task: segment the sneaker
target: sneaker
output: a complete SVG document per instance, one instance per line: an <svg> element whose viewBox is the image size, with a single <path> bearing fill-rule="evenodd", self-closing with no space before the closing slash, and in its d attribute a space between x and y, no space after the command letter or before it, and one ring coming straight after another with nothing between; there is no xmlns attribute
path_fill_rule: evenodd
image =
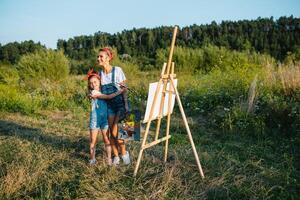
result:
<svg viewBox="0 0 300 200"><path fill-rule="evenodd" d="M116 166L119 165L120 161L120 158L117 156L113 158L112 165Z"/></svg>
<svg viewBox="0 0 300 200"><path fill-rule="evenodd" d="M93 159L89 160L89 162L90 165L95 165L97 161L95 160L97 159Z"/></svg>
<svg viewBox="0 0 300 200"><path fill-rule="evenodd" d="M126 151L126 154L121 156L123 161L125 165L129 165L131 161L130 162L130 157L128 151Z"/></svg>

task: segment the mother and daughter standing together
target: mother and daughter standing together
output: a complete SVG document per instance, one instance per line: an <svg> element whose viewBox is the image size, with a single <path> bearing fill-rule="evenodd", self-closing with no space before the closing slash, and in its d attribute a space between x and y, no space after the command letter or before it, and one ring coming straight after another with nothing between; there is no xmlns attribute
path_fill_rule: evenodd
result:
<svg viewBox="0 0 300 200"><path fill-rule="evenodd" d="M95 155L97 136L101 132L105 146L107 164L117 166L120 162L120 156L122 159L124 164L130 164L130 159L128 151L126 151L124 140L118 139L118 123L128 110L127 91L124 86L126 79L123 70L119 67L110 65L110 63L113 58L113 53L111 49L107 47L100 49L97 59L98 63L102 68L102 69L99 73L93 70L89 71L87 76L88 82L88 87L90 91L91 104L92 104L90 115L90 164L95 164L96 162Z"/></svg>

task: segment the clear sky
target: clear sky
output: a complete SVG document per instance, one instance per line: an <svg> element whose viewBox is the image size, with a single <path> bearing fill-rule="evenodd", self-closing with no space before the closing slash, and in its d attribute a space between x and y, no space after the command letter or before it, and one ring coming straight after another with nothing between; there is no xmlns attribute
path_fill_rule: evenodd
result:
<svg viewBox="0 0 300 200"><path fill-rule="evenodd" d="M91 35L99 31L111 33L115 33L134 28L152 28L164 25L178 25L181 27L196 24L207 24L212 22L213 20L219 23L223 20L229 20L256 19L259 17L273 17L277 19L281 16L289 16L300 17L300 0L171 0L67 0L0 0L0 43L3 45L9 42L29 40L38 41L50 48L56 48L56 43L58 39L68 39L75 36L84 35Z"/></svg>

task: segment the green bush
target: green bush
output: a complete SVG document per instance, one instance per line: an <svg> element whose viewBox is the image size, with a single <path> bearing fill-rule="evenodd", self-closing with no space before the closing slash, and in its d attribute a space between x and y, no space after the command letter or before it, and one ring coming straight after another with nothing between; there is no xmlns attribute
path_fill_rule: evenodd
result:
<svg viewBox="0 0 300 200"><path fill-rule="evenodd" d="M236 105L227 110L226 108L224 115L220 120L219 118L219 123L224 131L225 132L232 132L240 134L247 133L252 135L256 135L256 136L264 134L265 129L265 125L263 116L254 114L255 113L248 112L245 108L240 105Z"/></svg>
<svg viewBox="0 0 300 200"><path fill-rule="evenodd" d="M27 86L35 88L39 87L39 83L40 84L47 79L51 81L59 81L67 77L69 73L69 63L67 59L64 55L62 51L45 50L45 51L42 50L35 53L26 55L21 58L17 65L17 69L18 69L21 80L24 81Z"/></svg>
<svg viewBox="0 0 300 200"><path fill-rule="evenodd" d="M235 69L231 68L224 70L216 69L207 74L200 74L186 77L189 80L179 87L182 92L182 97L184 105L189 115L202 115L207 121L206 125L232 132L259 134L263 132L274 132L284 134L290 134L299 131L300 108L299 103L300 99L299 80L300 71L298 65L292 66L271 67L268 65L264 67L250 67L246 68L240 67ZM256 83L252 94L249 92L254 79ZM253 102L249 103L249 99L253 93Z"/></svg>
<svg viewBox="0 0 300 200"><path fill-rule="evenodd" d="M269 63L274 63L274 59L267 55L261 55L257 53L248 51L240 52L230 50L223 47L218 47L209 45L207 46L193 49L184 47L176 47L174 51L173 60L175 63L176 70L183 71L189 71L190 73L197 72L208 73L214 69L227 70L242 68L252 68L261 67ZM168 60L169 50L167 49L158 49L156 56L156 63L159 68Z"/></svg>
<svg viewBox="0 0 300 200"><path fill-rule="evenodd" d="M256 110L255 115L263 117L268 132L277 133L287 135L299 132L300 124L300 110L299 99L289 96L285 96L281 94L275 93L270 93L262 95L258 99L256 104Z"/></svg>
<svg viewBox="0 0 300 200"><path fill-rule="evenodd" d="M16 68L8 64L5 64L1 63L0 66L0 84L17 85L19 81L19 76L18 72Z"/></svg>
<svg viewBox="0 0 300 200"><path fill-rule="evenodd" d="M190 109L190 114L196 114L200 112L204 113L208 113L212 112L215 108L219 106L223 106L223 108L228 108L238 103L247 98L248 92L249 87L251 82L256 74L260 73L260 69L252 69L241 68L235 69L228 70L224 72L218 69L214 70L208 74L199 76L198 80L194 81L190 79L190 84L186 86L183 92L184 96L183 96L186 107Z"/></svg>
<svg viewBox="0 0 300 200"><path fill-rule="evenodd" d="M4 84L0 84L0 110L4 111L13 112L20 112L26 114L30 114L34 113L43 109L52 110L58 109L61 110L71 110L76 107L81 107L88 110L89 106L89 102L86 96L86 81L82 81L82 77L77 77L73 76L75 77L70 77L57 83L50 82L49 80L44 82L37 88L31 91L25 90L17 86L13 86Z"/></svg>
<svg viewBox="0 0 300 200"><path fill-rule="evenodd" d="M34 100L28 94L24 93L22 93L16 88L8 85L0 84L0 110L11 112L19 112L25 114L29 114L33 113L37 110L38 106Z"/></svg>
<svg viewBox="0 0 300 200"><path fill-rule="evenodd" d="M47 109L58 109L63 110L72 109L73 107L80 106L87 108L88 100L86 97L86 81L83 80L83 77L78 77L72 76L74 77L69 77L57 83L50 82L50 81L46 82L29 94L35 99L40 99L40 103L42 108Z"/></svg>

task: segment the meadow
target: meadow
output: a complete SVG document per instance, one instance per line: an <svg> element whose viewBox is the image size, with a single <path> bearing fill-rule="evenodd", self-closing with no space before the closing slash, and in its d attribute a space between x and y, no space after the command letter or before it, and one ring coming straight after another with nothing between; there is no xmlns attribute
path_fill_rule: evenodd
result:
<svg viewBox="0 0 300 200"><path fill-rule="evenodd" d="M88 124L89 101L86 97L86 83L83 79L84 75L70 75L69 60L61 52L47 51L23 56L17 65L12 66L2 63L0 69L0 199L298 199L300 195L300 152L299 148L300 142L299 134L300 130L300 62L287 59L280 64L269 56L251 52L238 52L212 46L199 49L177 48L174 55L176 72L179 82L178 88L188 119L193 137L205 175L205 180L200 177L177 105L171 121L171 135L168 162L163 162L164 145L158 145L146 150L137 177L133 178L133 172L141 142L127 142L133 163L129 166L108 167L103 160L103 144L98 141L97 158L100 162L95 166L88 166L89 149ZM158 50L157 55L157 67L153 69L142 69L132 60L115 59L114 64L123 67L128 79L128 85L132 90L129 95L133 106L145 112L148 84L158 80L160 67L168 54L168 50Z"/></svg>

